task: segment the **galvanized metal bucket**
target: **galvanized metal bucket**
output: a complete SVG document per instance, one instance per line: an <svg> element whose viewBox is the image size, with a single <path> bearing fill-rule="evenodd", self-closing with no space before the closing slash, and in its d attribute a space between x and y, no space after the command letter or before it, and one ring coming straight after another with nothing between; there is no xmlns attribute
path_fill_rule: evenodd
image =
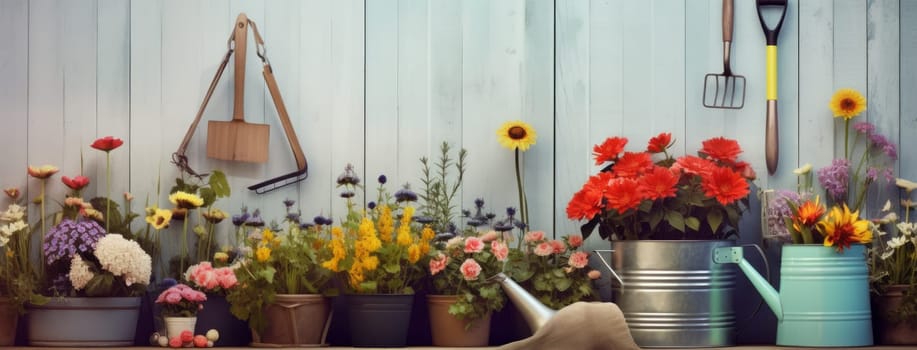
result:
<svg viewBox="0 0 917 350"><path fill-rule="evenodd" d="M713 259L722 264L737 263L773 311L778 320L777 335L777 345L787 346L838 347L869 346L873 344L868 277L868 270L865 259L865 245L854 245L839 254L834 248L817 245L783 245L782 253L781 280L779 293L762 278L747 261L743 259L741 249L721 249Z"/></svg>
<svg viewBox="0 0 917 350"><path fill-rule="evenodd" d="M612 288L614 299L622 311L635 341L640 347L716 347L734 345L736 318L733 306L733 295L737 272L733 265L713 263L714 249L733 247L736 242L727 240L711 240L707 241L612 241L613 260L612 267L599 255L619 281Z"/></svg>

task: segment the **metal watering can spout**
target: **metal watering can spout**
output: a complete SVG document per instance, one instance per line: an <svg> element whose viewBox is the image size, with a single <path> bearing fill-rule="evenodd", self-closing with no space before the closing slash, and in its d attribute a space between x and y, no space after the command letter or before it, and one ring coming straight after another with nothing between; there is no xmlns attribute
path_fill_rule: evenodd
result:
<svg viewBox="0 0 917 350"><path fill-rule="evenodd" d="M511 301L518 309L533 333L545 325L556 313L556 311L544 305L513 280L501 272L489 279L498 282Z"/></svg>
<svg viewBox="0 0 917 350"><path fill-rule="evenodd" d="M772 287L769 281L769 267L766 258L764 260L768 275L768 279L764 278L743 256L742 246L738 247L716 248L714 254L714 262L720 264L733 263L738 264L739 267L762 297L763 299L777 317L778 322L783 320L783 314L782 305L778 291ZM761 254L764 257L763 251L758 246L753 245Z"/></svg>

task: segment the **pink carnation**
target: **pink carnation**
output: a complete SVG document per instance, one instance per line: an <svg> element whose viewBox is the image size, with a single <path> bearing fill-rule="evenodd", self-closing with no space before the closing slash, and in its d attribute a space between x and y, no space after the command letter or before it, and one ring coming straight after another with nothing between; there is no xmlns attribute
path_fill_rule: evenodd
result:
<svg viewBox="0 0 917 350"><path fill-rule="evenodd" d="M545 242L544 242L537 245L534 250L534 254L538 255L539 256L547 256L553 253L554 249L553 248L549 243Z"/></svg>
<svg viewBox="0 0 917 350"><path fill-rule="evenodd" d="M441 253L439 253L436 258L430 260L430 267L431 275L435 275L445 269L446 265L448 264L449 258Z"/></svg>
<svg viewBox="0 0 917 350"><path fill-rule="evenodd" d="M464 261L460 267L460 271L461 271L465 279L469 281L476 280L480 274L481 270L481 266L474 260L469 258Z"/></svg>
<svg viewBox="0 0 917 350"><path fill-rule="evenodd" d="M509 250L508 246L504 243L495 240L491 242L491 248L492 252L497 259L497 260L502 262L506 260L508 256Z"/></svg>
<svg viewBox="0 0 917 350"><path fill-rule="evenodd" d="M573 248L577 248L583 245L583 237L580 235L571 235L569 236L568 237L568 241L569 245Z"/></svg>
<svg viewBox="0 0 917 350"><path fill-rule="evenodd" d="M177 304L181 302L182 298L182 296L180 292L176 291L170 291L166 293L165 292L165 296L164 301L169 304Z"/></svg>
<svg viewBox="0 0 917 350"><path fill-rule="evenodd" d="M197 270L199 271L194 278L194 283L199 287L209 290L215 289L219 286L219 282L215 271L211 269L212 270Z"/></svg>
<svg viewBox="0 0 917 350"><path fill-rule="evenodd" d="M194 302L201 302L206 301L206 295L203 293L189 288L181 291L181 297L189 301Z"/></svg>
<svg viewBox="0 0 917 350"><path fill-rule="evenodd" d="M238 282L234 272L231 268L227 267L215 269L216 276L220 286L224 289L229 289L235 286Z"/></svg>
<svg viewBox="0 0 917 350"><path fill-rule="evenodd" d="M568 263L571 266L578 269L584 268L588 263L588 254L584 252L574 252L570 257Z"/></svg>
<svg viewBox="0 0 917 350"><path fill-rule="evenodd" d="M544 239L545 233L542 231L532 231L527 233L526 232L524 240L527 242L536 242L541 241Z"/></svg>
<svg viewBox="0 0 917 350"><path fill-rule="evenodd" d="M484 247L483 240L477 237L466 237L465 242L464 253L477 253L482 251Z"/></svg>
<svg viewBox="0 0 917 350"><path fill-rule="evenodd" d="M549 243L553 249L553 253L558 254L562 253L566 251L566 247L564 243L559 240L550 240Z"/></svg>
<svg viewBox="0 0 917 350"><path fill-rule="evenodd" d="M480 236L481 240L485 242L490 242L496 240L498 237L498 232L492 230Z"/></svg>

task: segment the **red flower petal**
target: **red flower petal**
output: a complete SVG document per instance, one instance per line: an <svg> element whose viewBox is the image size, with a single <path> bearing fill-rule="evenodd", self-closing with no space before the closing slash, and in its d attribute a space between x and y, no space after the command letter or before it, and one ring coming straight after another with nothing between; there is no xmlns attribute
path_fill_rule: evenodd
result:
<svg viewBox="0 0 917 350"><path fill-rule="evenodd" d="M627 178L617 178L612 181L605 195L608 207L615 210L619 213L623 213L629 210L637 207L644 198L638 188L638 184L636 180Z"/></svg>
<svg viewBox="0 0 917 350"><path fill-rule="evenodd" d="M664 151L668 148L673 144L672 139L671 133L660 133L660 134L650 139L647 147L647 151L651 153L660 153Z"/></svg>
<svg viewBox="0 0 917 350"><path fill-rule="evenodd" d="M605 162L613 161L617 159L619 154L623 151L625 146L628 142L627 138L621 137L612 137L607 139L601 144L595 145L593 149L593 154L597 165L601 165Z"/></svg>
<svg viewBox="0 0 917 350"><path fill-rule="evenodd" d="M749 192L749 185L745 178L738 173L728 168L722 167L715 167L708 175L703 177L701 185L706 195L715 199L723 205L727 205L747 196Z"/></svg>
<svg viewBox="0 0 917 350"><path fill-rule="evenodd" d="M742 151L737 141L721 137L715 137L702 142L702 146L700 152L710 158L731 164L734 163L737 157Z"/></svg>
<svg viewBox="0 0 917 350"><path fill-rule="evenodd" d="M614 165L613 170L616 177L637 177L653 167L652 159L650 154L643 152L635 153L637 152L625 152Z"/></svg>
<svg viewBox="0 0 917 350"><path fill-rule="evenodd" d="M657 166L652 170L638 180L638 187L640 192L648 199L654 200L662 198L673 197L676 195L676 186L679 180L677 175L667 168Z"/></svg>
<svg viewBox="0 0 917 350"><path fill-rule="evenodd" d="M100 138L94 141L91 145L91 147L103 151L108 152L117 148L123 145L123 140L109 136L105 136L107 137Z"/></svg>

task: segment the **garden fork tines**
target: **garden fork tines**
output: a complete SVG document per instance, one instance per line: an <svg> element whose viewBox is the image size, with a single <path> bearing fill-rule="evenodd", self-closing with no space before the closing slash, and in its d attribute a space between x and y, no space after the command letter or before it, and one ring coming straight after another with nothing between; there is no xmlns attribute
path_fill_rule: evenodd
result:
<svg viewBox="0 0 917 350"><path fill-rule="evenodd" d="M733 0L723 0L723 12L722 16L723 36L723 62L724 68L723 73L719 74L710 73L705 76L703 103L704 107L713 108L738 109L744 107L745 93L745 77L741 75L735 75L731 70L730 64L731 54L731 46L733 30Z"/></svg>

